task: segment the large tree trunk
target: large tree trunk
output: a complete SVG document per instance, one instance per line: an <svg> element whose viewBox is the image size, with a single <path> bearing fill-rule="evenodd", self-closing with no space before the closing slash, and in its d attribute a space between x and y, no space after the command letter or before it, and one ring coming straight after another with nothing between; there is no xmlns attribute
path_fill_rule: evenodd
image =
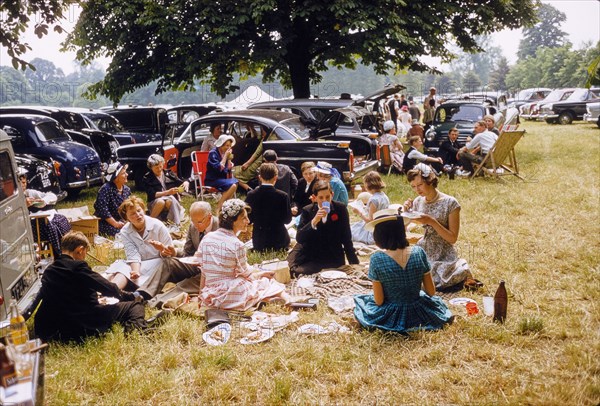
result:
<svg viewBox="0 0 600 406"><path fill-rule="evenodd" d="M310 61L308 57L304 60L297 55L288 62L294 98L310 98L310 84L309 67Z"/></svg>

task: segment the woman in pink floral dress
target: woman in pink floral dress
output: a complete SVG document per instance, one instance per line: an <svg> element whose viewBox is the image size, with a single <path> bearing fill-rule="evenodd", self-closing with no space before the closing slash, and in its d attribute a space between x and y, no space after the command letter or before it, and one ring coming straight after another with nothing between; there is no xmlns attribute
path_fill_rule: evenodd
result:
<svg viewBox="0 0 600 406"><path fill-rule="evenodd" d="M248 265L245 245L236 237L237 233L246 230L249 221L247 212L249 208L241 199L231 199L224 202L219 218L219 229L206 235L202 240L195 255L200 257L202 273L200 291L201 303L210 308L218 308L228 310L246 310L263 301L269 301L278 298L285 302L290 302L290 297L285 292L285 286L273 279L274 272L257 270Z"/></svg>

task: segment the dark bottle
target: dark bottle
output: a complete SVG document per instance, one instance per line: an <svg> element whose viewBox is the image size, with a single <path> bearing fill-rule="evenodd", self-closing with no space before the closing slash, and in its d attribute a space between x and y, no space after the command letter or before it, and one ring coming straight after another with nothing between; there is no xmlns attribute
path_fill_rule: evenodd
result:
<svg viewBox="0 0 600 406"><path fill-rule="evenodd" d="M502 323L505 321L507 312L507 301L508 303L507 292L505 286L505 281L501 280L498 288L494 296L494 313L493 320Z"/></svg>
<svg viewBox="0 0 600 406"><path fill-rule="evenodd" d="M0 343L0 386L4 387L6 390L17 383L18 379L14 362L12 362L8 356L7 350L5 346Z"/></svg>

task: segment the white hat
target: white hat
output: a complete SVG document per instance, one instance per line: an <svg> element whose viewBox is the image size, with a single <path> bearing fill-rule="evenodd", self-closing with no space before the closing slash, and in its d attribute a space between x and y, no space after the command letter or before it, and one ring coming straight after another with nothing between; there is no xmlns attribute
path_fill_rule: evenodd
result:
<svg viewBox="0 0 600 406"><path fill-rule="evenodd" d="M332 175L332 171L331 170L332 166L330 163L322 161L318 161L316 167L316 171L323 174L328 175Z"/></svg>
<svg viewBox="0 0 600 406"><path fill-rule="evenodd" d="M109 166L106 172L106 180L109 182L113 181L123 170L127 170L128 166L127 164L123 165L119 162L118 161L109 165Z"/></svg>
<svg viewBox="0 0 600 406"><path fill-rule="evenodd" d="M398 214L397 210L391 209L390 208L386 209L380 210L374 213L374 220L371 221L365 224L365 230L373 232L376 225L386 221L402 219Z"/></svg>
<svg viewBox="0 0 600 406"><path fill-rule="evenodd" d="M384 131L389 131L395 127L394 124L394 122L392 120L388 120L384 122L383 127Z"/></svg>
<svg viewBox="0 0 600 406"><path fill-rule="evenodd" d="M367 204L368 200L372 197L372 194L368 192L363 192L359 193L356 200L362 201L362 203Z"/></svg>
<svg viewBox="0 0 600 406"><path fill-rule="evenodd" d="M220 137L216 140L215 145L217 147L221 147L228 140L232 142L232 146L234 146L236 142L234 137L231 135L227 134L223 134L219 136Z"/></svg>

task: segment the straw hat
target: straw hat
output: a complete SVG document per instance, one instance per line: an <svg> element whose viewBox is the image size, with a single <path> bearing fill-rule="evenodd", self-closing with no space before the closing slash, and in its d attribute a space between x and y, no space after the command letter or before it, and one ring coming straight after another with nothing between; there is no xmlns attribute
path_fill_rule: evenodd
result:
<svg viewBox="0 0 600 406"><path fill-rule="evenodd" d="M365 224L365 230L373 232L376 225L387 221L396 220L399 218L397 210L392 209L388 208L389 209L378 210L374 215L374 220L371 221Z"/></svg>

